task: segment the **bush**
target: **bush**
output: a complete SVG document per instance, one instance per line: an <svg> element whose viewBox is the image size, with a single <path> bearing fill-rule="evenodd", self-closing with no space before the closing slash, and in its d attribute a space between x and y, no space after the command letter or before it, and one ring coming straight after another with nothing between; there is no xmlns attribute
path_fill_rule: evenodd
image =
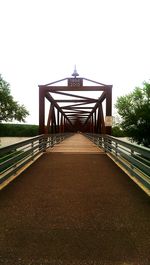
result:
<svg viewBox="0 0 150 265"><path fill-rule="evenodd" d="M39 134L39 126L37 125L18 124L4 124L0 123L0 136L3 137L30 137L35 136Z"/></svg>
<svg viewBox="0 0 150 265"><path fill-rule="evenodd" d="M112 136L117 137L126 137L126 136L123 130L118 126L114 126L112 129Z"/></svg>

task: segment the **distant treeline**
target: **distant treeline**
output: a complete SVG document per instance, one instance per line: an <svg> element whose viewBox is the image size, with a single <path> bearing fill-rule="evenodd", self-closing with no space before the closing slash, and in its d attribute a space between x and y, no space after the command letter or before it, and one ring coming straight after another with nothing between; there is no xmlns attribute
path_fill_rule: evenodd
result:
<svg viewBox="0 0 150 265"><path fill-rule="evenodd" d="M37 125L20 124L4 124L0 123L0 136L3 137L30 137L35 136L39 134L39 126Z"/></svg>
<svg viewBox="0 0 150 265"><path fill-rule="evenodd" d="M35 136L39 134L39 126L37 125L19 124L4 124L0 123L0 137L30 137ZM119 126L114 126L112 129L112 135L116 137L122 137L126 136L122 130L121 130Z"/></svg>

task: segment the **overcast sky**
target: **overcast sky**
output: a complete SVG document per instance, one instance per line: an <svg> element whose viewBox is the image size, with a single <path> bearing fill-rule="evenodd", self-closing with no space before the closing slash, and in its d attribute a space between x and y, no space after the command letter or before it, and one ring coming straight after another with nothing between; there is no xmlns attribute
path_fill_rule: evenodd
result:
<svg viewBox="0 0 150 265"><path fill-rule="evenodd" d="M0 72L5 80L10 83L12 93L15 99L26 106L31 115L26 119L27 123L38 124L38 85L48 83L66 77L71 76L75 64L80 75L103 83L113 85L113 105L118 96L126 94L136 86L141 86L144 80L149 81L150 77L150 0L63 0L0 0Z"/></svg>

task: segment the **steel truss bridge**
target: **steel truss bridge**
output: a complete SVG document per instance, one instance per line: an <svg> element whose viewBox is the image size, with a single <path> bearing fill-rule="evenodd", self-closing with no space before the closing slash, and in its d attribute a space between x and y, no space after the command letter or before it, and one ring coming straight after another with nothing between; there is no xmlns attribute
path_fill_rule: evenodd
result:
<svg viewBox="0 0 150 265"><path fill-rule="evenodd" d="M0 149L0 264L7 265L49 265L126 265L150 265L150 205L149 201L150 191L150 149L126 142L111 136L111 91L112 87L96 82L94 86L83 85L83 81L92 81L84 78L77 78L76 70L74 77L61 80L63 82L67 82L67 86L54 86L56 82L39 87L39 121L40 135L29 139ZM49 103L49 110L46 117L46 99Z"/></svg>
<svg viewBox="0 0 150 265"><path fill-rule="evenodd" d="M42 134L51 132L52 133L75 132L79 131L83 132L87 132L107 134L111 134L111 122L105 121L104 112L107 120L111 119L112 111L112 85L107 85L85 78L81 78L77 77L75 72L75 77L71 78L66 78L47 84L39 86L39 133ZM45 109L45 102L46 98L50 104L48 115L46 118ZM63 83L62 85L56 86L57 83ZM67 82L66 86L64 84Z"/></svg>

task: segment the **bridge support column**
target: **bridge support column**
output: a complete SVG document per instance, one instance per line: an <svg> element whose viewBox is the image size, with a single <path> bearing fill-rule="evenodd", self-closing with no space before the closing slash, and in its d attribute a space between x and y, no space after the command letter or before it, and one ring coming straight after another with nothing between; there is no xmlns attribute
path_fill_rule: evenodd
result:
<svg viewBox="0 0 150 265"><path fill-rule="evenodd" d="M112 116L112 87L110 87L108 91L107 89L106 96L106 116ZM111 135L112 133L112 127L110 126L106 126L106 134L107 134Z"/></svg>
<svg viewBox="0 0 150 265"><path fill-rule="evenodd" d="M39 86L39 134L44 134L45 132L45 93L42 88L42 87Z"/></svg>
<svg viewBox="0 0 150 265"><path fill-rule="evenodd" d="M94 133L96 133L96 111L95 109L94 116Z"/></svg>
<svg viewBox="0 0 150 265"><path fill-rule="evenodd" d="M59 125L60 127L59 123L60 125L59 120L59 110L57 108L57 131L59 134Z"/></svg>

